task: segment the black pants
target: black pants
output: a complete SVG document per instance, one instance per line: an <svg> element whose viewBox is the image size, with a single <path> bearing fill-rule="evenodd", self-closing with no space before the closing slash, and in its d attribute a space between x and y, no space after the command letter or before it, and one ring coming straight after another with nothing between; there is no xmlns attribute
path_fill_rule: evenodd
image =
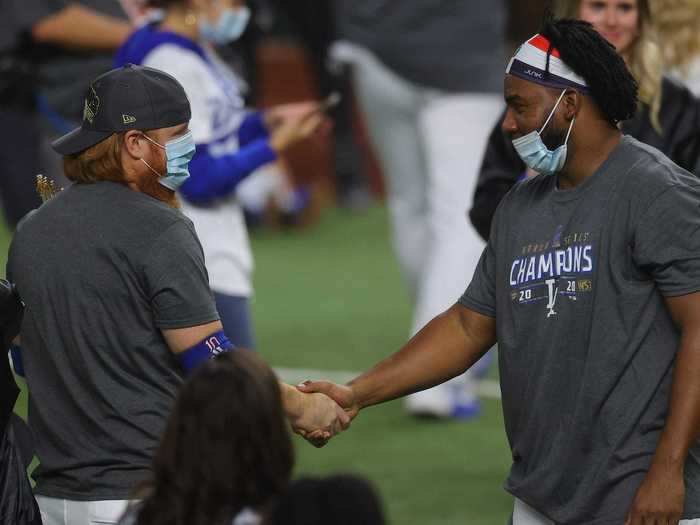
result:
<svg viewBox="0 0 700 525"><path fill-rule="evenodd" d="M36 175L40 173L39 160L40 131L35 114L31 109L0 107L0 120L3 124L0 128L0 199L5 219L10 228L14 228L22 217L40 205L40 200L35 190Z"/></svg>
<svg viewBox="0 0 700 525"><path fill-rule="evenodd" d="M33 448L29 432L24 422L18 417L13 415L0 439L0 523L18 525L42 525L40 512L32 491L30 483L25 470L31 460L31 452Z"/></svg>

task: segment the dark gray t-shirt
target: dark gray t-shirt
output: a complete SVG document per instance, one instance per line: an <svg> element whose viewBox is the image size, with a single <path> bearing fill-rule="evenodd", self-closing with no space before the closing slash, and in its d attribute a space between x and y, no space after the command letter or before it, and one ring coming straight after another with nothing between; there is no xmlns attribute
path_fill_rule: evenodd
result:
<svg viewBox="0 0 700 525"><path fill-rule="evenodd" d="M218 319L205 268L202 250L191 222L178 211L150 197L114 183L102 182L94 184L72 185L26 218L20 225L13 240L8 261L8 275L15 283L26 306L21 333L26 375L30 392L29 422L38 440L37 452L41 465L35 473L38 495L77 500L127 499L138 482L147 477L151 460L182 377L179 366L159 330L198 326Z"/></svg>
<svg viewBox="0 0 700 525"><path fill-rule="evenodd" d="M335 0L340 36L369 49L384 63L401 76L417 84L454 92L502 92L503 72L506 64L504 47L505 9L503 0Z"/></svg>
<svg viewBox="0 0 700 525"><path fill-rule="evenodd" d="M700 291L700 180L681 169L656 150L626 136L595 174L573 190L557 190L557 177L540 176L514 187L501 203L494 220L490 238L471 283L460 302L468 308L496 318L504 420L514 462L505 489L559 524L622 525L637 488L647 471L666 419L679 336L663 299ZM700 450L696 444L686 464L686 518L700 518Z"/></svg>

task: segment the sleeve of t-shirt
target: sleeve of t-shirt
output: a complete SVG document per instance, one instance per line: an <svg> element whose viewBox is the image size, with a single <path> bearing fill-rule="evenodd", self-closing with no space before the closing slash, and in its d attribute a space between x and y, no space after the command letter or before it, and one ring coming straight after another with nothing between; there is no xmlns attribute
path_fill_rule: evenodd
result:
<svg viewBox="0 0 700 525"><path fill-rule="evenodd" d="M193 139L196 144L208 144L212 139L212 107L208 102L207 95L209 91L205 83L205 79L209 78L206 74L206 65L201 58L194 52L172 44L164 44L157 47L144 58L143 65L164 71L170 74L182 85L190 103L192 117L189 124L189 128L192 133Z"/></svg>
<svg viewBox="0 0 700 525"><path fill-rule="evenodd" d="M491 233L476 268L471 282L459 301L460 304L483 315L496 318L496 258L495 245L497 237L495 234L503 206L501 204L495 213L493 221L491 225Z"/></svg>
<svg viewBox="0 0 700 525"><path fill-rule="evenodd" d="M678 296L700 291L700 185L692 185L685 183L677 183L665 190L655 198L636 225L633 242L633 259L636 265L653 278L664 296Z"/></svg>
<svg viewBox="0 0 700 525"><path fill-rule="evenodd" d="M212 322L219 319L214 300L209 284L202 248L191 225L183 220L173 224L157 238L150 249L145 265L145 273L148 293L156 326L162 329L186 328Z"/></svg>

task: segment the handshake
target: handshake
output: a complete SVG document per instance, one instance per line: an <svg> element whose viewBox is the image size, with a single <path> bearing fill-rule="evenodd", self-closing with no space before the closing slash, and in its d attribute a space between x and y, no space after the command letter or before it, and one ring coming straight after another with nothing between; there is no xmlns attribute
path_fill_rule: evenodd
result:
<svg viewBox="0 0 700 525"><path fill-rule="evenodd" d="M322 447L334 436L349 428L351 422L359 411L352 388L348 386L343 386L324 381L313 382L307 381L295 387L282 383L282 392L285 409L293 430L316 447Z"/></svg>

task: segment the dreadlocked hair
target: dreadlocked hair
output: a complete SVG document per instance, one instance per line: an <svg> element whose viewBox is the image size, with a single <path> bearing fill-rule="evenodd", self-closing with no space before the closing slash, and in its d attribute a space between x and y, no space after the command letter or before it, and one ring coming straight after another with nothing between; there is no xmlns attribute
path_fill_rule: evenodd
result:
<svg viewBox="0 0 700 525"><path fill-rule="evenodd" d="M549 59L554 48L559 51L561 59L575 72L586 80L590 95L611 125L616 126L620 122L632 118L637 110L638 98L638 83L628 69L622 57L616 52L615 48L596 32L592 25L583 21L571 19L556 19L547 17L540 33L550 41L550 48L547 54L546 74L549 74Z"/></svg>

